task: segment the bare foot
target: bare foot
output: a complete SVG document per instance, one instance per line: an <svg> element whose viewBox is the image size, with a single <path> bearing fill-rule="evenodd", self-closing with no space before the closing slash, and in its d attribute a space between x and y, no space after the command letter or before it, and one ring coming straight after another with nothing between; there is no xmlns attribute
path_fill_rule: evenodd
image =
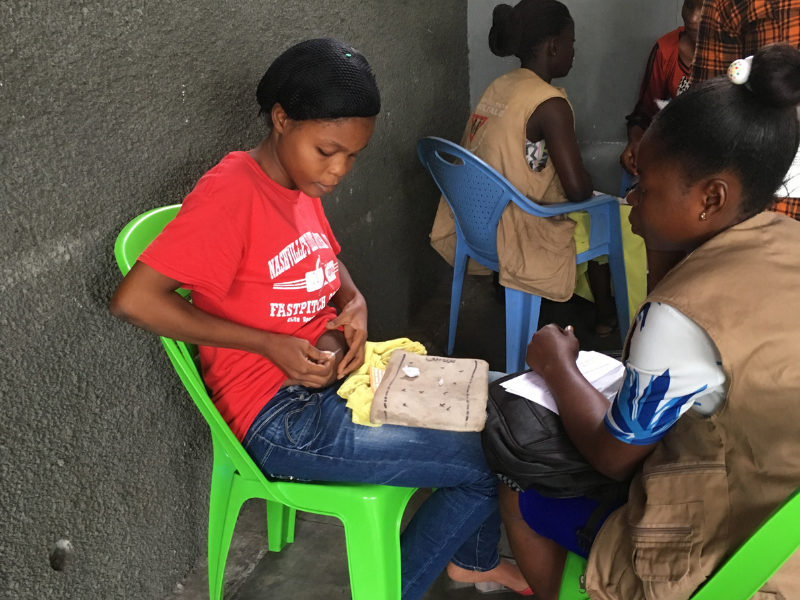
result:
<svg viewBox="0 0 800 600"><path fill-rule="evenodd" d="M502 558L500 564L495 568L491 570L482 572L469 570L460 567L451 562L448 564L447 569L448 576L453 580L458 582L469 583L494 582L499 583L517 592L525 591L529 586L516 565Z"/></svg>

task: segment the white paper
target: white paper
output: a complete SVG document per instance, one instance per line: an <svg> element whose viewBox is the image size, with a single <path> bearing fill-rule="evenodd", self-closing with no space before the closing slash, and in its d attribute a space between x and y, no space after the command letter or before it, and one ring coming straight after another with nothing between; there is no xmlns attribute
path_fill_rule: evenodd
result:
<svg viewBox="0 0 800 600"><path fill-rule="evenodd" d="M420 369L416 367L405 366L401 369L407 377L411 378L415 378L420 376Z"/></svg>
<svg viewBox="0 0 800 600"><path fill-rule="evenodd" d="M789 197L793 198L800 197L800 152L798 152L786 176L786 183L780 187L776 195L780 197Z"/></svg>
<svg viewBox="0 0 800 600"><path fill-rule="evenodd" d="M602 353L581 351L576 362L579 369L586 379L608 399L612 399L620 387L625 371L623 363ZM531 371L501 384L507 391L523 397L540 405L558 414L558 408L554 399L543 378Z"/></svg>

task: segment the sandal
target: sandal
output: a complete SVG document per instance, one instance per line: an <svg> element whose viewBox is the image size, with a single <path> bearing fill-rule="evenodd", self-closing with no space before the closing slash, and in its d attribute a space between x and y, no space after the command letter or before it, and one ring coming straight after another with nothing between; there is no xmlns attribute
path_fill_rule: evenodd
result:
<svg viewBox="0 0 800 600"><path fill-rule="evenodd" d="M600 339L607 338L619 328L618 318L615 315L611 318L604 322L596 323L593 333L595 337Z"/></svg>

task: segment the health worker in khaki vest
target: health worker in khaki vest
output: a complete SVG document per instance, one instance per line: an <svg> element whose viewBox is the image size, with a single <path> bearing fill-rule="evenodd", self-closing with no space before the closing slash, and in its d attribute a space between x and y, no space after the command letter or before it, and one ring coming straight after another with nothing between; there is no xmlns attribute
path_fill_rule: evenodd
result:
<svg viewBox="0 0 800 600"><path fill-rule="evenodd" d="M498 78L485 91L466 126L461 145L493 167L527 198L539 204L585 201L593 196L593 180L584 166L575 134L573 112L564 90L551 84L552 80L565 77L573 66L575 25L566 6L556 0L523 0L513 7L503 3L495 7L489 39L490 50L498 56L517 56L522 66ZM596 336L605 337L616 328L616 311L611 292L609 267L605 258L588 262L588 287L582 278L584 292L576 288L577 276L587 269L583 264L576 270L576 253L588 249L588 216L585 212L547 219L529 215L513 203L508 204L498 226L499 281L502 285L557 301L566 301L576 292L595 300L596 308ZM624 225L627 241L633 241L633 250L626 248L626 268L628 272L629 300L632 315L645 296L646 269L643 242ZM456 234L454 215L442 197L431 234L431 244L452 266L455 254ZM638 249L638 277L631 277L630 259ZM470 260L468 273L488 274L489 270Z"/></svg>
<svg viewBox="0 0 800 600"><path fill-rule="evenodd" d="M748 59L734 61L727 75L692 87L661 111L643 137L638 155L639 187L630 195L632 228L644 238L648 250L684 254L650 293L631 327L625 351L626 376L612 403L594 389L575 367L579 345L571 329L548 325L535 334L526 354L529 366L547 381L569 438L594 469L621 481L632 478L627 502L592 525L587 522L599 504L586 498L545 499L532 490L516 493L501 483L500 505L514 557L538 599L557 599L567 549L588 558L586 589L591 600L686 600L800 484L800 310L800 222L768 210L800 145L800 125L795 107L800 103L800 51L788 45L769 45ZM800 598L800 553L796 553L762 588L757 598ZM579 547L576 533L589 527L589 553Z"/></svg>

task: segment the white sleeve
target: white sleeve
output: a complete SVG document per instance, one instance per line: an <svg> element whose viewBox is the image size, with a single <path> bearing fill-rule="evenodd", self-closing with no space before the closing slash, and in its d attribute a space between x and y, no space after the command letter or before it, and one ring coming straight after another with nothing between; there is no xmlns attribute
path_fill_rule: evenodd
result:
<svg viewBox="0 0 800 600"><path fill-rule="evenodd" d="M659 303L648 303L638 313L632 337L624 382L606 416L606 425L614 436L625 442L642 445L654 443L662 437L684 412L693 406L703 414L710 415L726 396L726 378L721 366L721 358L713 342L706 332L693 321L671 306Z"/></svg>

